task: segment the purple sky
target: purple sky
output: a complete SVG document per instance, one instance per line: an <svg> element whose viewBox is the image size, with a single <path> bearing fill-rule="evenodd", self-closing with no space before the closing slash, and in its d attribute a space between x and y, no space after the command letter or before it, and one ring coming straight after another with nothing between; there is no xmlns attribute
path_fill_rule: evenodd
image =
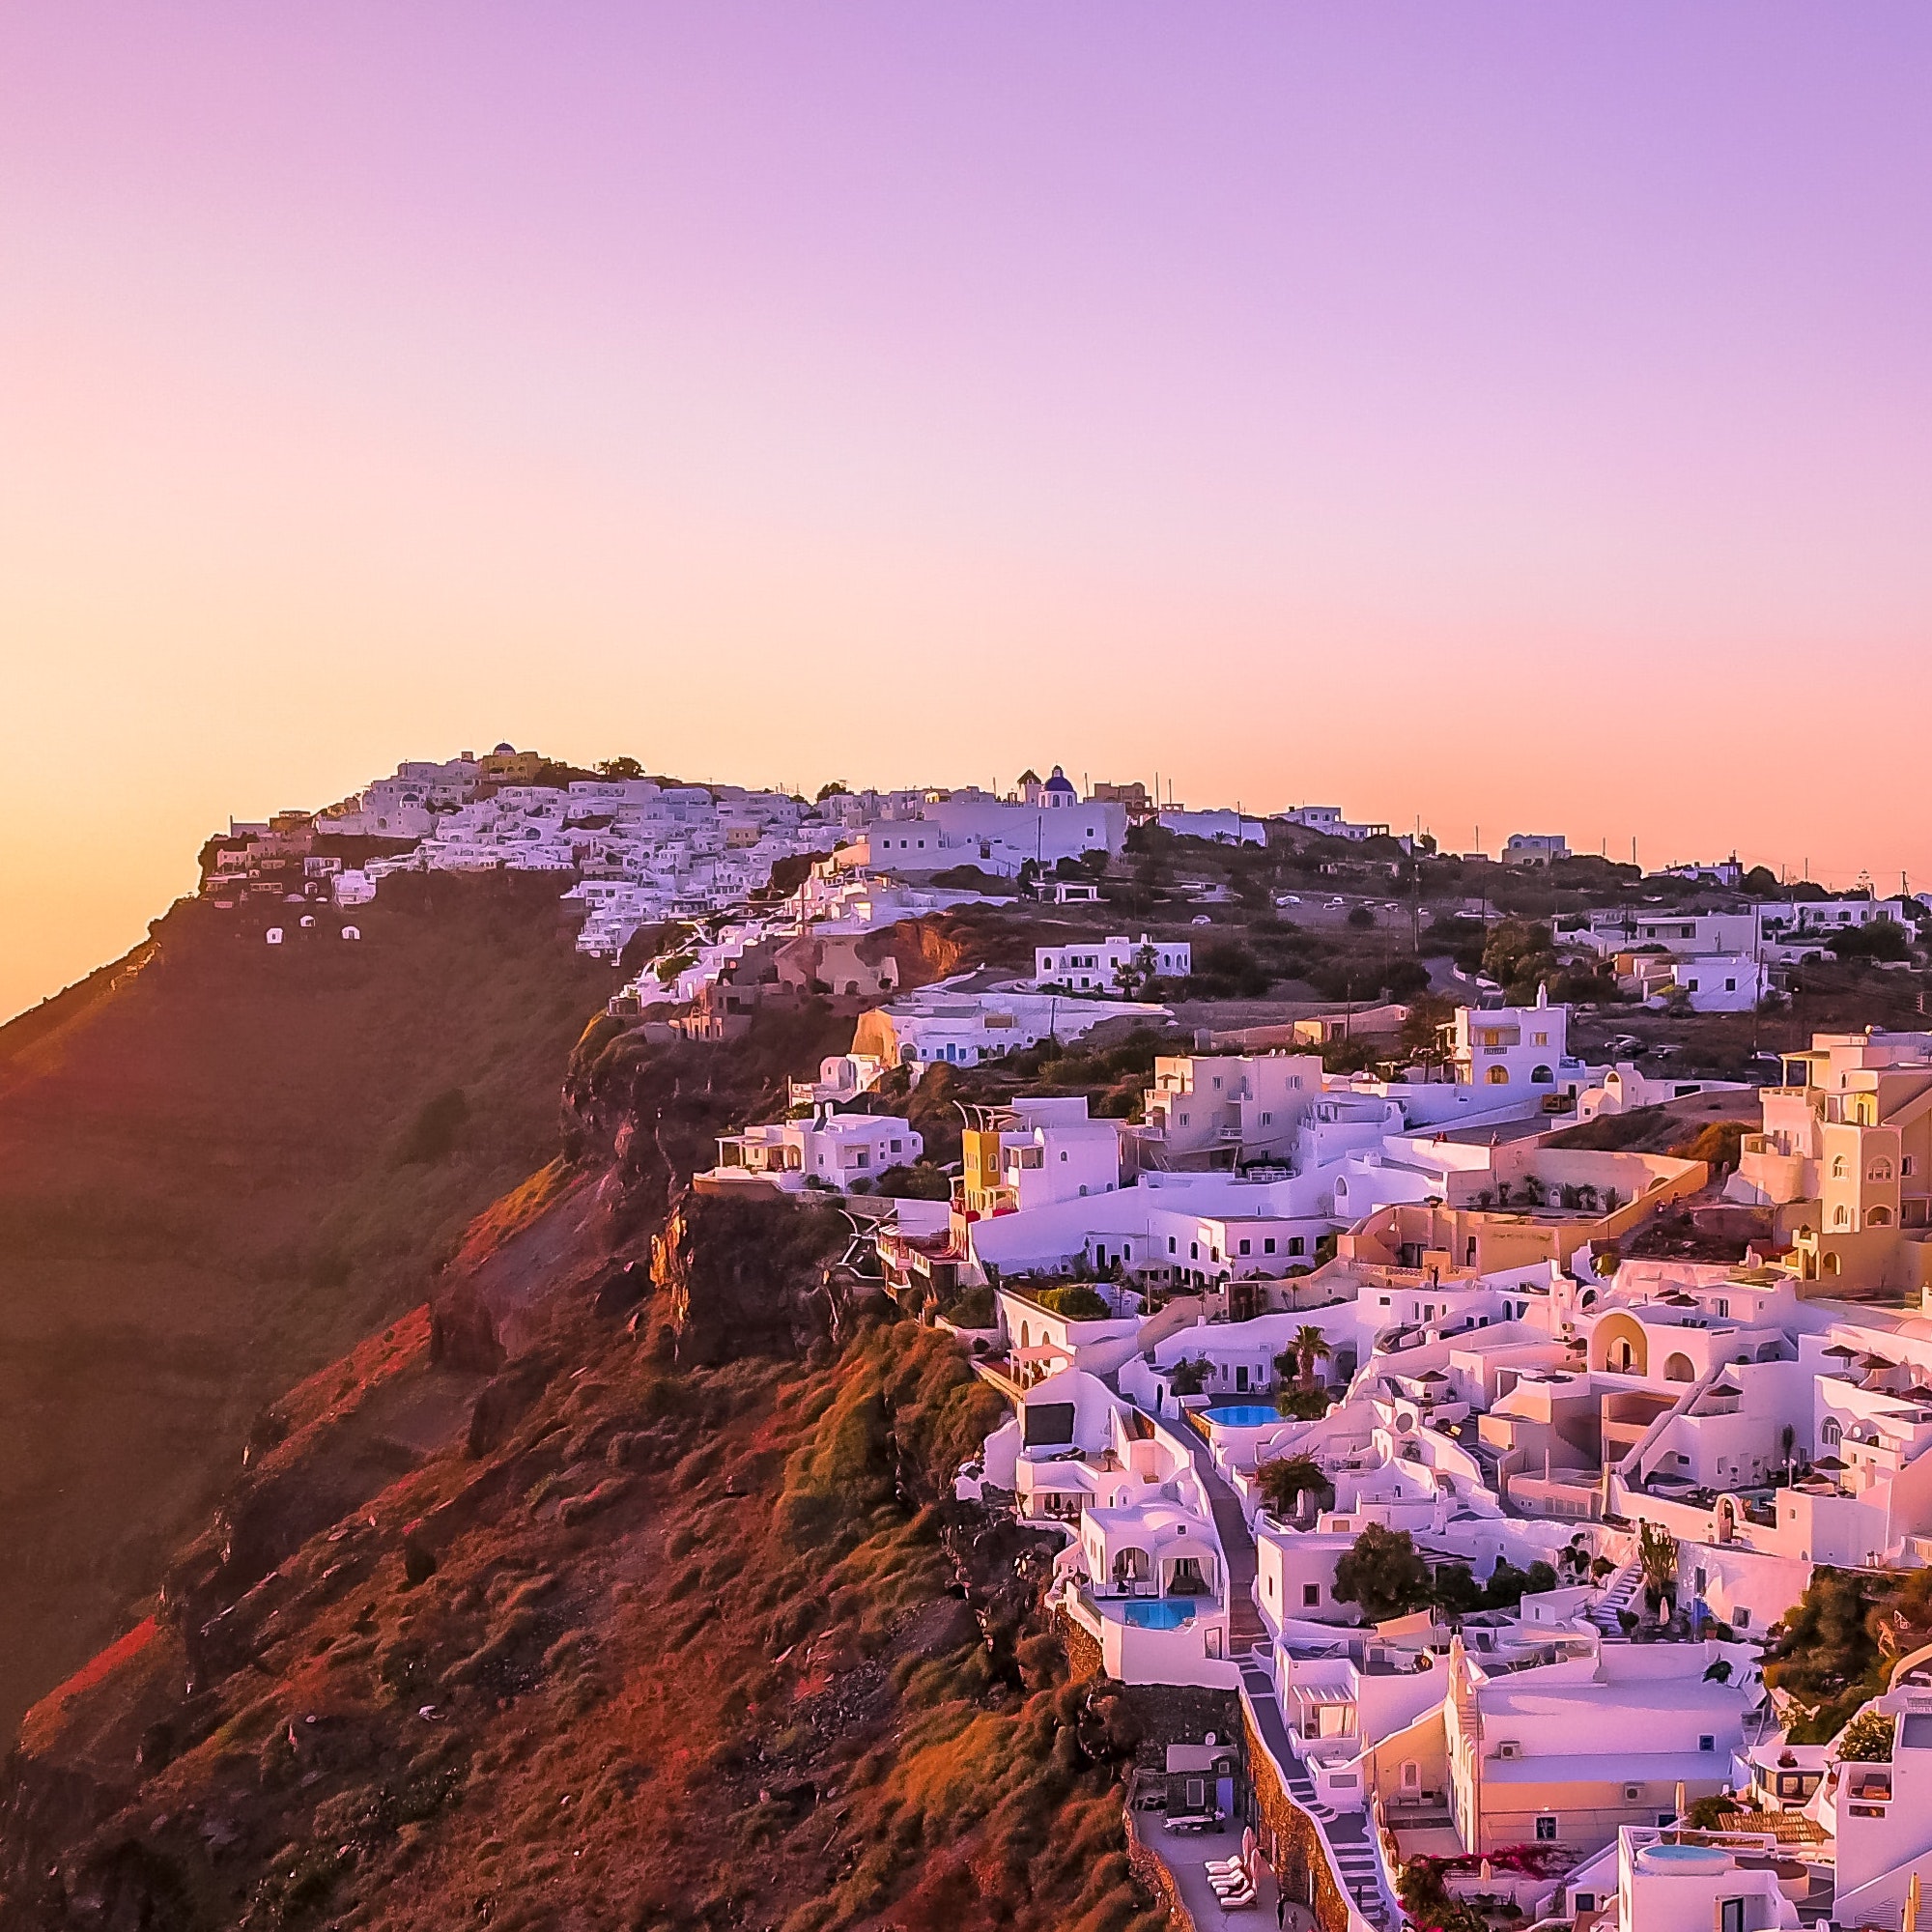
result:
<svg viewBox="0 0 1932 1932"><path fill-rule="evenodd" d="M1932 690L1932 14L1916 7L1176 7L62 5L0 14L0 1013L124 947L190 877L193 848L226 815L327 801L395 761L509 738L584 759L624 750L693 778L1009 782L1022 763L1171 780L1189 802L1328 800L1463 842L1542 828L1657 861L1730 849L1833 878L1932 871L1919 735Z"/></svg>

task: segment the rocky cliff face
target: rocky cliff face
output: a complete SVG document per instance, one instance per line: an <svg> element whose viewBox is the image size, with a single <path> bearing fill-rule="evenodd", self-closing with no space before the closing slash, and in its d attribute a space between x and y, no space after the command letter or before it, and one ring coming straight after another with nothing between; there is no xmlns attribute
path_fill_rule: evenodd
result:
<svg viewBox="0 0 1932 1932"><path fill-rule="evenodd" d="M1123 1698L1103 1683L1074 1683L1037 1606L1051 1553L1037 1537L951 1499L951 1473L1000 1412L947 1337L901 1321L842 1264L851 1231L835 1209L676 1195L710 1142L842 1042L828 1012L779 1015L728 1049L655 1048L599 1022L579 1042L566 1082L564 1155L499 1199L454 1247L435 1296L263 1410L207 1523L172 1559L150 1615L31 1711L0 1785L0 1928L510 1925L636 1927L883 1925L1151 1927L1122 1855L1118 1776L1136 1731Z"/></svg>
<svg viewBox="0 0 1932 1932"><path fill-rule="evenodd" d="M201 1526L266 1406L421 1300L477 1211L546 1161L557 1147L559 1072L584 1019L609 993L611 970L575 953L550 881L395 879L360 921L360 943L307 933L270 949L259 917L185 902L124 965L0 1031L0 1529L8 1553L0 1586L0 1740L29 1704L107 1642L155 1590L173 1545Z"/></svg>

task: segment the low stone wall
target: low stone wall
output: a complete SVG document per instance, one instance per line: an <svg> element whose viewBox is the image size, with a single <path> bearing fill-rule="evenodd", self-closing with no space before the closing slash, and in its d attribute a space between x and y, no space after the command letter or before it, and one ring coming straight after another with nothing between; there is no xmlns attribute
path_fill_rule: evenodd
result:
<svg viewBox="0 0 1932 1932"><path fill-rule="evenodd" d="M1070 1675L1073 1681L1080 1682L1104 1674L1104 1661L1101 1645L1092 1634L1061 1609L1056 1614L1056 1624L1068 1657Z"/></svg>
<svg viewBox="0 0 1932 1932"><path fill-rule="evenodd" d="M1129 1807L1125 1813L1126 1854L1130 1869L1145 1890L1165 1909L1168 1925L1176 1932L1197 1932L1197 1923L1182 1899L1167 1865L1142 1838L1136 1814Z"/></svg>
<svg viewBox="0 0 1932 1932"><path fill-rule="evenodd" d="M1243 1707L1249 1775L1256 1806L1255 1831L1283 1893L1293 1901L1310 1903L1321 1932L1348 1932L1352 1906L1333 1867L1315 1820L1289 1797L1280 1783L1265 1747Z"/></svg>

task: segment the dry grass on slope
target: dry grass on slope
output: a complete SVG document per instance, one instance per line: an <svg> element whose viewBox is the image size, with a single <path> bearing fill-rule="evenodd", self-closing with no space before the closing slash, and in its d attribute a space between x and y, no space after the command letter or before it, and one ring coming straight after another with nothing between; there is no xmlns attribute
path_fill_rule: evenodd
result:
<svg viewBox="0 0 1932 1932"><path fill-rule="evenodd" d="M1123 1704L1101 1684L1072 1684L1052 1635L982 1629L948 1551L975 1534L974 1511L929 1497L988 1424L991 1400L946 1337L903 1322L871 1330L822 1370L752 1360L690 1373L586 1318L557 1339L563 1367L499 1449L481 1459L445 1454L302 1548L232 1613L232 1668L193 1699L195 1727L115 1817L63 1858L61 1883L23 1923L67 1924L75 1900L118 1901L162 1932L210 1922L247 1926L674 1928L781 1925L797 1932L873 1922L967 1932L1002 1927L1149 1932L1159 1923L1126 1874L1118 1776L1135 1742Z"/></svg>

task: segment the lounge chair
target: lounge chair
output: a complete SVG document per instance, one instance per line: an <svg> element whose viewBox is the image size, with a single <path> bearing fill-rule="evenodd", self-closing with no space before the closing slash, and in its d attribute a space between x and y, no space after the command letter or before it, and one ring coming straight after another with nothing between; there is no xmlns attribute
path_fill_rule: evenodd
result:
<svg viewBox="0 0 1932 1932"><path fill-rule="evenodd" d="M1259 1893L1253 1887L1236 1893L1219 1895L1218 1902L1222 1911L1238 1911L1252 1908L1258 1903Z"/></svg>

